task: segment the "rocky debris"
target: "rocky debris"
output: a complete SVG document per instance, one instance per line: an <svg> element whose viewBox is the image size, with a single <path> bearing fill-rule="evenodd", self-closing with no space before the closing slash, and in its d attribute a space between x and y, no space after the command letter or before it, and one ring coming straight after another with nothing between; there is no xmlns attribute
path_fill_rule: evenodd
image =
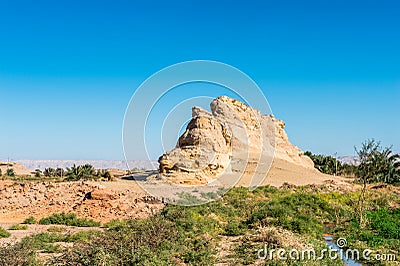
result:
<svg viewBox="0 0 400 266"><path fill-rule="evenodd" d="M187 184L191 185L208 184L218 179L222 183L233 185L240 179L248 179L247 186L255 183L259 184L265 177L274 159L284 160L314 171L314 166L312 160L303 154L301 150L290 143L284 129L284 122L276 119L271 115L261 114L261 112L237 100L225 96L221 96L213 100L210 105L211 113L199 107L192 107L192 118L185 131L178 141L176 148L165 153L159 159L159 178L178 184Z"/></svg>
<svg viewBox="0 0 400 266"><path fill-rule="evenodd" d="M109 189L104 188L100 188L98 189L97 189L88 193L87 198L93 200L113 200L117 198L118 196L114 191Z"/></svg>
<svg viewBox="0 0 400 266"><path fill-rule="evenodd" d="M23 182L0 181L0 221L7 221L12 220L18 222L22 222L26 217L33 216L38 219L60 212L73 213L80 217L84 217L93 219L97 221L106 222L116 219L139 218L147 217L156 213L165 205L160 201L155 199L151 200L147 194L140 192L133 182L126 181L128 183L116 184L124 181L110 182L100 185L93 182L83 182L79 181L69 182L41 182L37 181ZM117 189L107 188L108 184L119 187Z"/></svg>

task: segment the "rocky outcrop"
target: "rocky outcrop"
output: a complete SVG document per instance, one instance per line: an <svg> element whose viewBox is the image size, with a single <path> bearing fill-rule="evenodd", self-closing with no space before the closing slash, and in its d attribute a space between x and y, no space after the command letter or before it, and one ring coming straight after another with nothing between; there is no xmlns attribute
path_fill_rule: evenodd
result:
<svg viewBox="0 0 400 266"><path fill-rule="evenodd" d="M301 150L290 143L284 129L284 122L276 119L271 115L261 114L261 112L237 100L225 96L221 96L213 100L210 105L211 113L199 107L192 107L192 118L183 135L179 138L176 148L163 154L159 159L159 170L161 178L177 184L206 184L219 179L222 183L233 185L243 178L250 178L248 185L261 182L266 175L274 159L284 160L303 167L313 169L313 163Z"/></svg>

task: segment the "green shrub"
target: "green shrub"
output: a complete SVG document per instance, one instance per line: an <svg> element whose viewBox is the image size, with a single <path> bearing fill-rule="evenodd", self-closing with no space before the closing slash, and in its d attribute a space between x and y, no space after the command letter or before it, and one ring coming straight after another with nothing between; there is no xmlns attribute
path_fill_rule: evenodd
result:
<svg viewBox="0 0 400 266"><path fill-rule="evenodd" d="M83 227L93 227L100 226L100 223L95 221L91 219L81 218L77 218L76 214L71 214L61 213L59 214L53 214L49 217L43 218L39 221L39 224L45 224L43 225L50 224L56 224L72 226Z"/></svg>
<svg viewBox="0 0 400 266"><path fill-rule="evenodd" d="M224 235L229 236L238 236L242 234L243 232L243 231L239 223L235 221L234 221L225 226L225 228Z"/></svg>
<svg viewBox="0 0 400 266"><path fill-rule="evenodd" d="M71 235L67 237L66 241L69 242L75 242L80 241L89 242L96 236L100 236L102 232L97 230L84 230L86 231L81 231Z"/></svg>
<svg viewBox="0 0 400 266"><path fill-rule="evenodd" d="M21 240L21 244L25 244L29 246L31 249L36 250L42 250L47 253L61 252L61 249L59 245L53 245L53 243L58 242L65 242L66 238L66 236L60 234L52 233L41 233L24 238Z"/></svg>
<svg viewBox="0 0 400 266"><path fill-rule="evenodd" d="M23 225L19 224L16 224L11 226L7 229L12 230L27 230L28 228L28 226L24 224Z"/></svg>
<svg viewBox="0 0 400 266"><path fill-rule="evenodd" d="M35 224L37 223L36 219L32 216L28 217L28 218L24 220L23 224Z"/></svg>
<svg viewBox="0 0 400 266"><path fill-rule="evenodd" d="M66 252L60 257L55 258L55 263L73 265L170 265L174 264L173 257L178 250L175 243L185 243L179 242L177 232L172 223L157 217L141 220L129 220L123 225L109 229L107 232L80 232L70 237L70 240L82 240L74 243L74 250Z"/></svg>
<svg viewBox="0 0 400 266"><path fill-rule="evenodd" d="M0 238L7 238L11 236L11 234L1 227L0 228Z"/></svg>
<svg viewBox="0 0 400 266"><path fill-rule="evenodd" d="M27 265L28 266L38 266L43 265L36 258L36 253L27 242L22 242L15 244L9 244L0 246L0 265L15 266Z"/></svg>
<svg viewBox="0 0 400 266"><path fill-rule="evenodd" d="M383 209L373 212L367 212L367 219L369 223L368 227L374 231L376 235L382 238L389 239L400 239L400 208L398 208L393 210Z"/></svg>

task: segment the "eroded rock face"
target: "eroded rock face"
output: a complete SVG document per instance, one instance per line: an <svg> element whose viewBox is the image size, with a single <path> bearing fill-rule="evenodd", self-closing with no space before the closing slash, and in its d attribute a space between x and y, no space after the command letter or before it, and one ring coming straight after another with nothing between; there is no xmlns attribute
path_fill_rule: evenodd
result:
<svg viewBox="0 0 400 266"><path fill-rule="evenodd" d="M176 148L162 155L158 160L160 164L159 169L160 173L168 180L175 182L187 184L198 184L207 183L210 178L215 178L225 167L228 163L230 158L230 152L231 148L230 137L226 128L211 114L205 110L199 107L193 107L192 112L192 119L188 125L185 132L179 139Z"/></svg>
<svg viewBox="0 0 400 266"><path fill-rule="evenodd" d="M249 177L257 182L266 176L274 157L309 168L313 168L313 163L308 157L304 156L302 151L290 143L284 130L284 122L276 119L271 115L265 115L241 102L225 96L221 96L213 100L210 105L211 113L199 107L192 107L192 118L183 135L179 138L176 148L163 154L159 159L159 169L161 178L177 184L207 184L224 175L227 183L231 183L233 178L237 182L239 178Z"/></svg>

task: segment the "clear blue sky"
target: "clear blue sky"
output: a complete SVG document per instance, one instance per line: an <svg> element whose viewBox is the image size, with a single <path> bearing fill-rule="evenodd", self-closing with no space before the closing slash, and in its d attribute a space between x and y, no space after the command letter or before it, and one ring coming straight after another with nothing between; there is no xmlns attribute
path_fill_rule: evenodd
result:
<svg viewBox="0 0 400 266"><path fill-rule="evenodd" d="M400 1L324 1L207 1L8 1L0 0L0 109L1 119L0 142L0 159L122 159L121 131L124 111L136 87L153 73L169 65L183 61L198 59L216 60L235 66L251 76L262 88L276 117L285 120L290 140L304 150L328 154L353 155L353 146L369 138L380 139L384 145L393 144L396 151L400 151L399 101L400 97Z"/></svg>

